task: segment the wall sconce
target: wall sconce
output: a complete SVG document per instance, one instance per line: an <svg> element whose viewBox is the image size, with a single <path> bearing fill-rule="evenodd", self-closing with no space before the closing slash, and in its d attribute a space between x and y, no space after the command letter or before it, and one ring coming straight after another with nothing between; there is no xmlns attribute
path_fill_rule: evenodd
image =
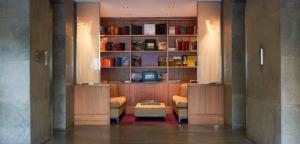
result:
<svg viewBox="0 0 300 144"><path fill-rule="evenodd" d="M260 66L262 66L264 65L264 50L265 49L261 48L259 50L260 60L260 64L259 62Z"/></svg>

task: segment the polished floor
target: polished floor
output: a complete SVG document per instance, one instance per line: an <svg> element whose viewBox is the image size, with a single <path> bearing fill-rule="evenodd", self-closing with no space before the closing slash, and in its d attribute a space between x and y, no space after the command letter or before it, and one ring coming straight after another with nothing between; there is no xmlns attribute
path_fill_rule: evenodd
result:
<svg viewBox="0 0 300 144"><path fill-rule="evenodd" d="M122 126L116 125L112 125L110 126L77 126L71 130L64 132L55 132L52 139L46 144L251 144L245 137L244 131L232 130L228 128L221 127L205 126L199 126L177 125L126 125Z"/></svg>

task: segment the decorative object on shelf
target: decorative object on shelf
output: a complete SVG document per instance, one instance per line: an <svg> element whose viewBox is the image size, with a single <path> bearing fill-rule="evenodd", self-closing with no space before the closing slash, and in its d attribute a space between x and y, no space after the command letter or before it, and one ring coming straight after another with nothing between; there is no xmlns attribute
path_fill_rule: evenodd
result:
<svg viewBox="0 0 300 144"><path fill-rule="evenodd" d="M143 78L142 77L142 73L134 72L132 73L131 74L131 81L134 82L142 82Z"/></svg>
<svg viewBox="0 0 300 144"><path fill-rule="evenodd" d="M166 49L166 42L158 42L158 50L163 51L167 50Z"/></svg>
<svg viewBox="0 0 300 144"><path fill-rule="evenodd" d="M167 73L165 72L160 72L158 76L158 80L161 81L166 81L167 79Z"/></svg>
<svg viewBox="0 0 300 144"><path fill-rule="evenodd" d="M140 67L141 65L141 56L132 56L132 66L135 67Z"/></svg>
<svg viewBox="0 0 300 144"><path fill-rule="evenodd" d="M169 29L169 35L175 35L175 26L170 26Z"/></svg>
<svg viewBox="0 0 300 144"><path fill-rule="evenodd" d="M176 48L170 48L172 47L168 48L168 51L176 51Z"/></svg>
<svg viewBox="0 0 300 144"><path fill-rule="evenodd" d="M147 55L142 55L142 60L141 58L142 66L158 66L158 56L155 54L145 54Z"/></svg>
<svg viewBox="0 0 300 144"><path fill-rule="evenodd" d="M166 33L166 26L167 28L166 24L156 24L155 27L155 33L158 35L165 35Z"/></svg>
<svg viewBox="0 0 300 144"><path fill-rule="evenodd" d="M158 72L156 71L143 71L142 74L142 78L143 82L154 82L158 81Z"/></svg>
<svg viewBox="0 0 300 144"><path fill-rule="evenodd" d="M140 41L132 41L132 50L135 51L139 51L144 50L145 44L144 42Z"/></svg>
<svg viewBox="0 0 300 144"><path fill-rule="evenodd" d="M145 50L157 50L157 46L156 39L146 39L145 42Z"/></svg>
<svg viewBox="0 0 300 144"><path fill-rule="evenodd" d="M158 61L158 66L167 66L167 61L166 63L167 59L166 56L159 56Z"/></svg>
<svg viewBox="0 0 300 144"><path fill-rule="evenodd" d="M143 30L142 26L132 25L132 32L131 30L132 35L142 35L143 33L143 32L142 28Z"/></svg>
<svg viewBox="0 0 300 144"><path fill-rule="evenodd" d="M170 56L169 61L169 66L182 66L182 61L181 56Z"/></svg>
<svg viewBox="0 0 300 144"><path fill-rule="evenodd" d="M187 66L187 55L182 55L182 66Z"/></svg>
<svg viewBox="0 0 300 144"><path fill-rule="evenodd" d="M144 24L144 35L155 35L156 29L155 28L155 24Z"/></svg>

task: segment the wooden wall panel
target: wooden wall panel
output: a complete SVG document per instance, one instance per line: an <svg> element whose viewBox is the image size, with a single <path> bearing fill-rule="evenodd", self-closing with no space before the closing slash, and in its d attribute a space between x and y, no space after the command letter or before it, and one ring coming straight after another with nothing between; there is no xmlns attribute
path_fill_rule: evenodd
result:
<svg viewBox="0 0 300 144"><path fill-rule="evenodd" d="M169 84L156 84L155 87L155 95L154 99L157 100L158 100L165 103L165 105L168 105L166 106L170 105L169 98L168 99L169 92L168 90Z"/></svg>
<svg viewBox="0 0 300 144"><path fill-rule="evenodd" d="M179 93L180 84L178 83L162 83L148 84L144 84L146 83L140 84L133 83L131 84L119 84L119 93L122 95L126 96L127 100L127 105L130 106L134 106L139 102L143 101L144 100L159 100L164 103L165 103L166 106L172 106L172 96L174 95L178 95Z"/></svg>
<svg viewBox="0 0 300 144"><path fill-rule="evenodd" d="M123 84L119 84L119 95L121 96L125 96L127 101L127 105L131 100L130 93L130 84L125 83Z"/></svg>
<svg viewBox="0 0 300 144"><path fill-rule="evenodd" d="M171 107L172 103L172 97L175 95L179 95L180 91L179 93L180 87L181 84L177 83L175 84L169 84L168 92L169 90L168 99L168 105L170 105Z"/></svg>

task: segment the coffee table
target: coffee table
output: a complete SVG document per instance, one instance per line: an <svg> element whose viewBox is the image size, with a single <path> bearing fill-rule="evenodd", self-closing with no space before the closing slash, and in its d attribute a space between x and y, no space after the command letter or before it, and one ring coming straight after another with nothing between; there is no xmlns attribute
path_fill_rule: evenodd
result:
<svg viewBox="0 0 300 144"><path fill-rule="evenodd" d="M166 116L166 110L165 105L164 103L156 104L150 105L152 104L145 104L137 103L135 107L135 117L139 118L142 117L149 117L151 118L156 117L165 118Z"/></svg>

